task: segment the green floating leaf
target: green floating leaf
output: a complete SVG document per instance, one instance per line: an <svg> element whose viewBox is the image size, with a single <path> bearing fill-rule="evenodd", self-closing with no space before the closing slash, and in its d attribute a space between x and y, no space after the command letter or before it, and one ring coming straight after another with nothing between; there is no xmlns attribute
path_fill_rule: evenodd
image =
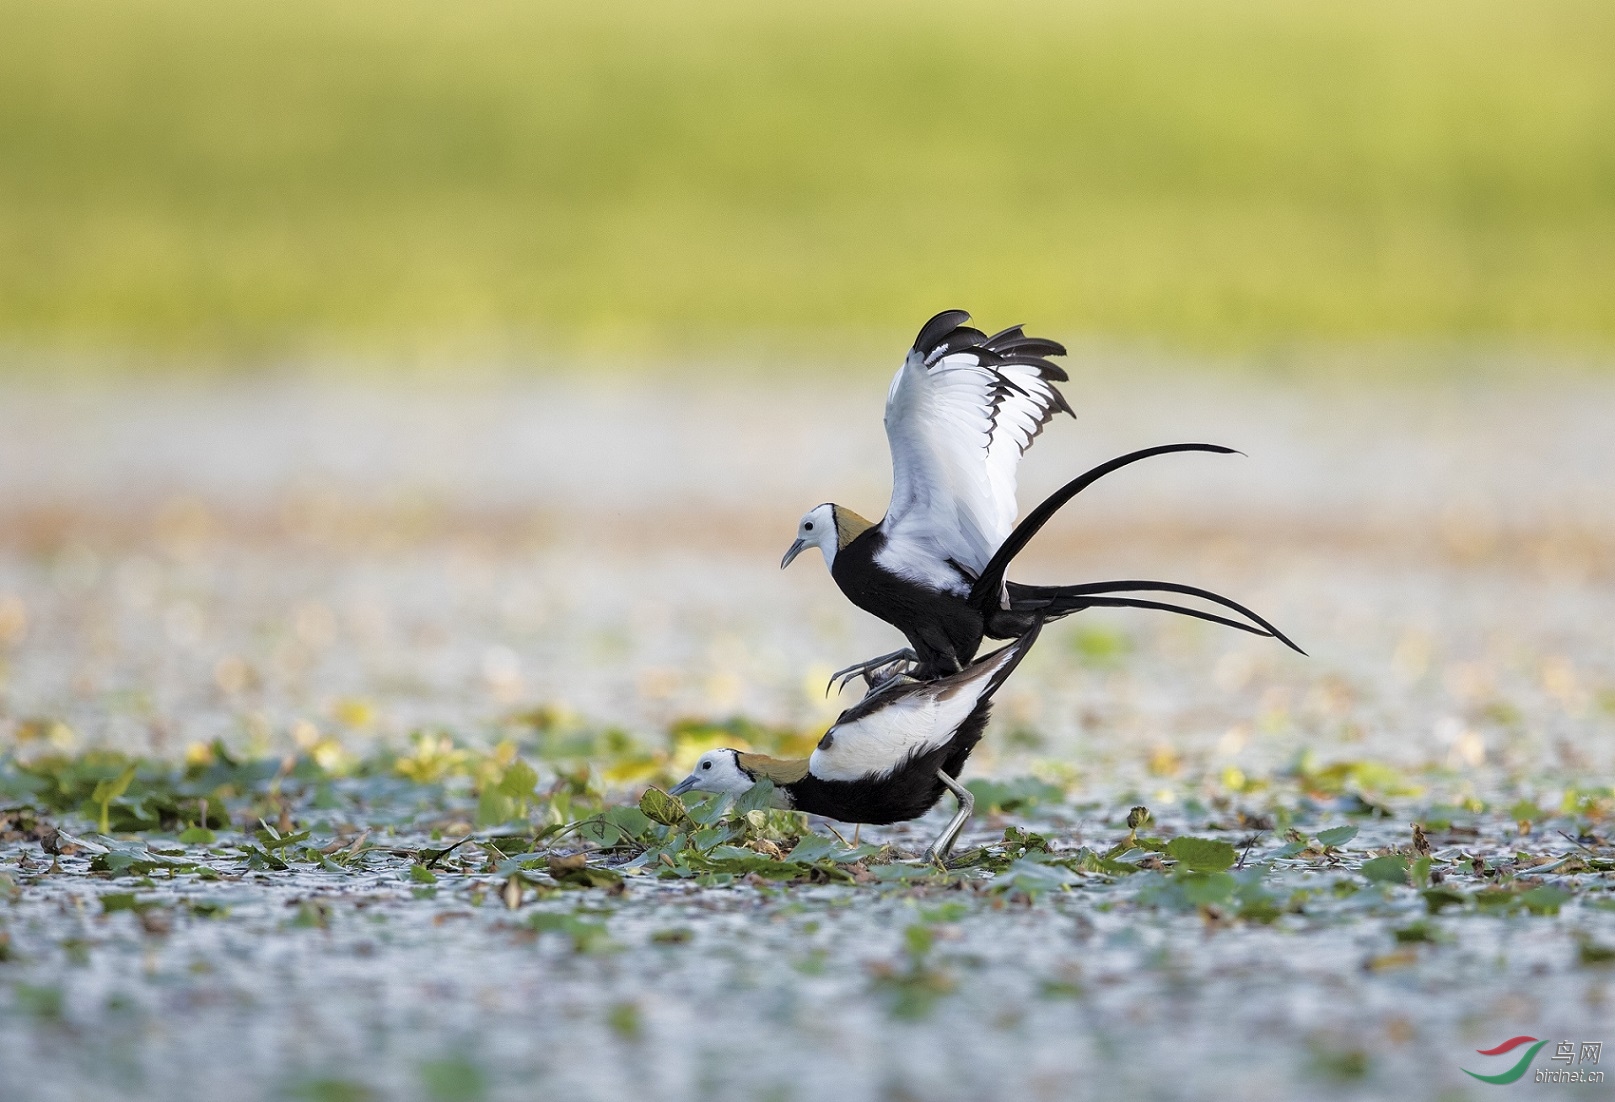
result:
<svg viewBox="0 0 1615 1102"><path fill-rule="evenodd" d="M1224 841L1185 836L1172 839L1167 845L1166 852L1183 867L1191 871L1202 872L1221 872L1231 867L1237 859L1236 849L1229 843Z"/></svg>
<svg viewBox="0 0 1615 1102"><path fill-rule="evenodd" d="M1398 855L1384 855L1363 863L1359 870L1363 876L1373 882L1404 884L1408 882L1409 869L1407 859Z"/></svg>
<svg viewBox="0 0 1615 1102"><path fill-rule="evenodd" d="M969 915L970 911L969 905L961 901L954 900L942 903L934 907L923 909L921 915L924 921L930 923L957 923Z"/></svg>
<svg viewBox="0 0 1615 1102"><path fill-rule="evenodd" d="M59 987L36 986L24 983L18 983L12 989L13 997L18 1008L46 1020L58 1020L63 1016L64 1000L62 991Z"/></svg>
<svg viewBox="0 0 1615 1102"><path fill-rule="evenodd" d="M1237 885L1235 878L1226 872L1202 873L1191 873L1183 877L1181 887L1185 898L1192 904L1199 906L1222 904L1230 900Z"/></svg>
<svg viewBox="0 0 1615 1102"><path fill-rule="evenodd" d="M886 882L894 881L898 882L928 880L942 875L931 865L895 864L877 865L869 870L877 881Z"/></svg>
<svg viewBox="0 0 1615 1102"><path fill-rule="evenodd" d="M518 802L504 793L496 786L490 786L482 791L479 797L475 823L480 827L498 826L518 818Z"/></svg>
<svg viewBox="0 0 1615 1102"><path fill-rule="evenodd" d="M107 803L124 795L137 773L137 765L131 764L115 778L101 781L95 785L90 799L98 803Z"/></svg>
<svg viewBox="0 0 1615 1102"><path fill-rule="evenodd" d="M256 870L269 869L275 871L287 871L290 866L277 857L249 844L243 844L238 848L245 858L249 868ZM107 855L109 858L116 855Z"/></svg>
<svg viewBox="0 0 1615 1102"><path fill-rule="evenodd" d="M416 864L411 866L410 875L412 881L422 884L434 884L438 883L438 878L433 871L423 865Z"/></svg>
<svg viewBox="0 0 1615 1102"><path fill-rule="evenodd" d="M607 809L601 816L602 820L616 829L625 841L653 841L649 834L654 822L636 807L630 806L616 806Z"/></svg>
<svg viewBox="0 0 1615 1102"><path fill-rule="evenodd" d="M1319 831L1316 835L1317 842L1327 847L1339 847L1354 839L1359 832L1359 827L1355 825L1344 825Z"/></svg>
<svg viewBox="0 0 1615 1102"><path fill-rule="evenodd" d="M812 834L804 835L786 857L787 861L809 864L830 858L844 852L843 847L834 839Z"/></svg>
<svg viewBox="0 0 1615 1102"><path fill-rule="evenodd" d="M774 783L766 777L761 779L735 801L733 812L738 816L743 816L752 811L763 811L772 806L775 789Z"/></svg>
<svg viewBox="0 0 1615 1102"><path fill-rule="evenodd" d="M642 1018L638 1005L630 1000L613 1005L607 1015L608 1024L623 1040L638 1041L643 1031Z"/></svg>
<svg viewBox="0 0 1615 1102"><path fill-rule="evenodd" d="M99 806L98 829L102 835L110 834L109 814L111 801L120 798L127 790L137 773L137 765L131 763L116 779L104 780L96 784L90 799Z"/></svg>
<svg viewBox="0 0 1615 1102"><path fill-rule="evenodd" d="M743 835L743 830L726 824L703 828L690 835L690 845L701 852L710 851L721 845Z"/></svg>
<svg viewBox="0 0 1615 1102"><path fill-rule="evenodd" d="M1578 960L1581 965L1589 967L1608 967L1615 966L1615 946L1604 945L1584 938L1579 944L1578 953Z"/></svg>
<svg viewBox="0 0 1615 1102"><path fill-rule="evenodd" d="M1065 794L1063 788L1032 777L1023 777L1007 781L972 780L966 786L975 798L978 812L1011 811L1024 810L1042 804L1058 804L1063 801Z"/></svg>
<svg viewBox="0 0 1615 1102"><path fill-rule="evenodd" d="M552 912L537 912L528 919L528 927L539 933L553 932L563 934L571 938L574 951L581 953L599 952L611 947L606 926L602 924L587 922L569 914Z"/></svg>
<svg viewBox="0 0 1615 1102"><path fill-rule="evenodd" d="M532 797L538 780L537 774L533 768L518 758L507 767L498 785L499 792L513 800L522 801Z"/></svg>
<svg viewBox="0 0 1615 1102"><path fill-rule="evenodd" d="M812 866L790 861L782 861L746 850L725 846L718 849L745 856L726 856L708 858L703 862L710 871L742 875L750 873L766 879L779 880L794 880L807 878L813 875L814 870ZM847 874L838 871L838 877L846 878Z"/></svg>
<svg viewBox="0 0 1615 1102"><path fill-rule="evenodd" d="M1077 853L1074 859L1068 862L1071 867L1084 872L1112 875L1129 875L1141 871L1137 865L1127 861L1118 860L1103 856L1086 847L1082 847Z"/></svg>
<svg viewBox="0 0 1615 1102"><path fill-rule="evenodd" d="M307 830L294 833L282 834L264 822L264 829L254 832L265 852L273 852L287 849L307 841L311 835L311 831Z"/></svg>
<svg viewBox="0 0 1615 1102"><path fill-rule="evenodd" d="M458 1054L427 1062L421 1066L421 1080L427 1096L436 1102L478 1102L487 1095L487 1077L481 1069L464 1056Z"/></svg>
<svg viewBox="0 0 1615 1102"><path fill-rule="evenodd" d="M107 893L100 897L103 913L108 914L129 911L140 913L158 906L155 900L140 900L135 893Z"/></svg>
<svg viewBox="0 0 1615 1102"><path fill-rule="evenodd" d="M378 1096L364 1084L348 1080L323 1078L306 1081L292 1090L292 1097L310 1102L370 1102Z"/></svg>
<svg viewBox="0 0 1615 1102"><path fill-rule="evenodd" d="M107 852L95 854L91 859L90 866L92 872L105 872L120 876L128 875L141 876L159 869L171 869L176 871L194 868L190 863L153 854L143 846L121 843L113 843Z"/></svg>
<svg viewBox="0 0 1615 1102"><path fill-rule="evenodd" d="M1034 900L1042 893L1061 890L1079 881L1078 875L1062 865L1039 860L1036 854L1019 859L992 880L991 891L1021 895Z"/></svg>
<svg viewBox="0 0 1615 1102"><path fill-rule="evenodd" d="M1237 914L1241 920L1263 924L1270 924L1276 921L1282 916L1283 912L1278 900L1270 897L1252 898L1241 902Z"/></svg>
<svg viewBox="0 0 1615 1102"><path fill-rule="evenodd" d="M215 843L216 837L215 832L205 827L195 826L187 829L178 836L178 841L183 844L190 845L211 845Z"/></svg>
<svg viewBox="0 0 1615 1102"><path fill-rule="evenodd" d="M1399 943L1432 943L1439 940L1436 930L1428 923L1424 921L1417 921L1407 926L1395 929L1392 934Z"/></svg>
<svg viewBox="0 0 1615 1102"><path fill-rule="evenodd" d="M932 950L934 942L934 933L928 926L921 924L911 924L904 931L905 948L911 957L922 958Z"/></svg>
<svg viewBox="0 0 1615 1102"><path fill-rule="evenodd" d="M1522 799L1510 807L1508 813L1511 818L1517 821L1526 821L1537 822L1549 817L1548 813L1538 806L1531 800Z"/></svg>
<svg viewBox="0 0 1615 1102"><path fill-rule="evenodd" d="M1449 887L1432 887L1422 892L1429 913L1435 914L1448 907L1465 905L1469 900L1468 895Z"/></svg>
<svg viewBox="0 0 1615 1102"><path fill-rule="evenodd" d="M646 790L639 802L639 811L652 821L667 826L675 826L688 819L688 811L681 800L654 787Z"/></svg>
<svg viewBox="0 0 1615 1102"><path fill-rule="evenodd" d="M720 822L728 806L728 798L720 794L693 793L694 799L685 805L691 821L699 826L710 827Z"/></svg>
<svg viewBox="0 0 1615 1102"><path fill-rule="evenodd" d="M1553 915L1558 914L1563 904L1573 898L1572 893L1559 888L1547 885L1543 885L1531 889L1521 894L1520 900L1532 914Z"/></svg>
<svg viewBox="0 0 1615 1102"><path fill-rule="evenodd" d="M611 889L620 888L623 884L623 876L614 870L586 865L572 868L557 868L552 864L550 871L556 882L565 887L578 888L602 888Z"/></svg>

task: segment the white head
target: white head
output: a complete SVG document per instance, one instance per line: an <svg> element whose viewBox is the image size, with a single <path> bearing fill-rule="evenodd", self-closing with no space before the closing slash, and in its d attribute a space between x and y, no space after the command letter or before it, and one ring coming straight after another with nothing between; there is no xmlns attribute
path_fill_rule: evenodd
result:
<svg viewBox="0 0 1615 1102"><path fill-rule="evenodd" d="M781 569L785 568L804 550L810 547L818 547L823 554L827 567L832 566L836 551L848 541L842 539L839 511L837 506L827 503L816 507L804 515L799 523L796 539L782 559Z"/></svg>
<svg viewBox="0 0 1615 1102"><path fill-rule="evenodd" d="M755 778L738 764L738 752L733 749L719 749L705 752L696 764L690 775L671 789L670 794L676 796L692 791L724 794L737 796L747 791L755 782Z"/></svg>

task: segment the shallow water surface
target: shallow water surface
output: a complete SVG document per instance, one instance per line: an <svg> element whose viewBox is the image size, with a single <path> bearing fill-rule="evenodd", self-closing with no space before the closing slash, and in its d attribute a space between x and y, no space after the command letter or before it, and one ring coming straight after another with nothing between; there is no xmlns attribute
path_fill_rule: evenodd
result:
<svg viewBox="0 0 1615 1102"><path fill-rule="evenodd" d="M822 392L492 381L385 389L290 380L139 389L9 388L0 399L0 742L3 806L54 806L27 764L106 750L208 770L229 757L248 772L219 791L215 840L179 842L199 790L183 789L181 819L98 840L93 805L45 815L87 844L55 858L20 827L0 847L0 1097L704 1097L806 1099L1484 1097L1510 1059L1476 1054L1513 1035L1600 1042L1610 1023L1615 746L1615 442L1612 387L1593 381L1393 388L1180 378L1088 363L1067 389L1082 419L1053 424L1023 464L1023 503L1110 454L1176 438L1239 445L1249 458L1170 457L1113 477L1080 498L1025 557L1026 580L1158 577L1208 586L1253 606L1293 634L1311 657L1204 624L1140 613L1083 614L1053 627L1005 690L968 780L1027 784L986 797L948 874L906 864L947 817L862 833L875 847L799 873L763 863L783 824L734 824L722 854L677 867L645 855L659 841L554 835L525 857L489 840L518 826L479 822L479 794L520 758L535 765L534 824L635 801L646 782L669 783L710 740L810 737L853 697L823 699L830 669L897 645L893 633L844 603L816 560L776 569L800 512L828 497L877 516L887 486L878 379ZM1232 843L1240 862L1228 873L1190 868L1168 845L1184 835ZM578 887L549 858L579 851L623 882ZM91 868L103 844L156 851L152 862ZM281 850L249 832L275 817L310 838ZM136 816L156 773L142 773L114 805ZM575 806L554 803L585 758L593 771ZM475 828L476 839L421 873L424 855ZM1134 845L1124 819L1136 804L1155 814ZM1332 849L1316 836L1348 825L1358 833ZM426 769L438 738L455 764Z"/></svg>

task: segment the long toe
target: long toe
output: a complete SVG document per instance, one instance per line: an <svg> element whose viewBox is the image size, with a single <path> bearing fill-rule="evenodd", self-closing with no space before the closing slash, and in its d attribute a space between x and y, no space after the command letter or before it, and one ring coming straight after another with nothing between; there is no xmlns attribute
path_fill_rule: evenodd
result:
<svg viewBox="0 0 1615 1102"><path fill-rule="evenodd" d="M913 664L918 660L911 649L906 648L849 666L832 674L826 690L827 696L833 690L838 692L855 678L861 676L872 689L875 683L871 676L886 667L901 664Z"/></svg>

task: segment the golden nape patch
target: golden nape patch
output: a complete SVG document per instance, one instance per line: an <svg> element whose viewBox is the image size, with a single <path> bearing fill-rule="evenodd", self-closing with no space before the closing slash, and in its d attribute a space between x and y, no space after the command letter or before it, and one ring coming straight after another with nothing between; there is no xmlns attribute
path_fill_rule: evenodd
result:
<svg viewBox="0 0 1615 1102"><path fill-rule="evenodd" d="M742 769L757 778L767 778L777 785L790 784L802 780L808 773L809 759L779 759L760 754L738 753L735 758Z"/></svg>
<svg viewBox="0 0 1615 1102"><path fill-rule="evenodd" d="M873 526L872 522L844 507L838 505L832 507L837 530L837 548L844 548L860 534Z"/></svg>

